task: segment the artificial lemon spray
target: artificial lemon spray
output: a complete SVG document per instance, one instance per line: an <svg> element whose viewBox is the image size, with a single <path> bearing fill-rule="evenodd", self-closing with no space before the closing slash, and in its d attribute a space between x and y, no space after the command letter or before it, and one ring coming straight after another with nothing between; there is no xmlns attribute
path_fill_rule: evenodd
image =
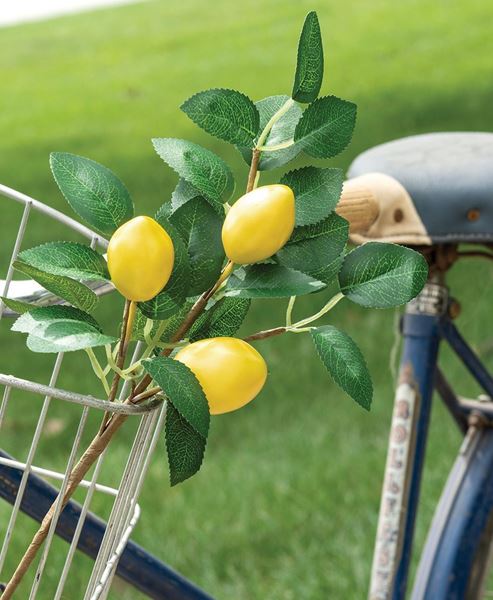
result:
<svg viewBox="0 0 493 600"><path fill-rule="evenodd" d="M317 159L332 158L345 149L351 139L356 117L356 105L332 95L319 97L323 74L322 40L317 16L313 11L306 16L299 42L292 95L271 96L256 102L236 90L212 89L194 94L180 108L201 128L237 148L249 166L245 194L238 198L232 173L224 160L206 148L179 138L157 138L152 141L157 153L180 177L171 198L153 216L134 216L134 204L123 182L111 171L93 160L67 153L52 153L50 161L54 179L70 205L93 229L110 238L106 259L95 250L74 242L52 242L20 252L14 266L60 298L63 304L41 307L3 300L20 314L12 329L27 334L27 347L36 352L85 351L109 401L130 404L166 402L165 440L171 486L186 480L200 469L205 451L211 416L229 413L249 404L261 391L267 380L267 362L250 343L286 333L309 334L316 352L335 382L362 407L369 409L372 397L371 379L363 357L353 339L332 325L314 326L344 298L366 307L388 307L406 303L419 293L427 278L427 266L422 256L406 248L385 244L369 244L347 253L349 223L335 211L341 195L344 177L341 169L309 166L287 171L276 184L259 185L262 172L283 167L302 153ZM86 474L126 420L124 414L105 414L98 432L72 471L61 504L65 506ZM125 300L118 338L105 333L91 314L99 299L85 283L89 280L109 280ZM252 303L263 298L287 299L285 322L240 338L235 337ZM2 600L11 598L47 536L55 510L55 500L3 592ZM321 306L315 313L296 321L293 317L297 296L315 294ZM140 341L144 351L134 362L126 360L131 342ZM118 400L120 389L131 390Z"/></svg>

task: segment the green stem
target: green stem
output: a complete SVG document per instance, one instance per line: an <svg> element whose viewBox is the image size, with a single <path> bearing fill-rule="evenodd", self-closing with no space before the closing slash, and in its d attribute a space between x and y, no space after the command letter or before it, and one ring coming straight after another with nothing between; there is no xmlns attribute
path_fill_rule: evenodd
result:
<svg viewBox="0 0 493 600"><path fill-rule="evenodd" d="M274 113L262 131L255 147L252 152L252 156L246 190L247 193L256 188L258 184L260 176L260 172L258 171L258 167L262 151L266 148L264 145L271 130L275 124L291 107L295 102L290 98Z"/></svg>
<svg viewBox="0 0 493 600"><path fill-rule="evenodd" d="M104 388L106 395L109 396L110 392L110 388L108 383L104 372L92 348L86 348L85 350L88 356L95 374L100 380Z"/></svg>
<svg viewBox="0 0 493 600"><path fill-rule="evenodd" d="M292 323L292 313L297 296L291 296L289 300L289 301L286 313L286 328L287 328L291 327Z"/></svg>
<svg viewBox="0 0 493 600"><path fill-rule="evenodd" d="M253 188L251 189L256 189L258 185L260 178L260 171L257 171L255 177L253 184Z"/></svg>
<svg viewBox="0 0 493 600"><path fill-rule="evenodd" d="M285 141L277 144L268 146L266 145L261 146L257 146L257 149L263 152L271 152L279 150L285 149L292 146L295 142L294 139L290 139Z"/></svg>
<svg viewBox="0 0 493 600"><path fill-rule="evenodd" d="M268 338L286 333L304 333L314 328L305 326L318 319L332 309L344 296L342 293L338 293L329 300L317 313L298 322L291 325L291 317L292 311L296 297L291 297L288 306L286 317L286 325L282 327L278 327L258 332L244 338L242 340L249 342Z"/></svg>
<svg viewBox="0 0 493 600"><path fill-rule="evenodd" d="M279 119L294 105L295 101L290 97L274 114L270 119L264 128L260 135L256 145L256 149L262 149L272 128Z"/></svg>
<svg viewBox="0 0 493 600"><path fill-rule="evenodd" d="M152 331L154 323L153 319L147 318L145 326L143 331L144 339L148 345L152 345L153 339L151 336Z"/></svg>
<svg viewBox="0 0 493 600"><path fill-rule="evenodd" d="M296 323L291 327L299 329L320 318L332 309L344 296L340 291L339 293L332 297L322 308L322 309L315 314L300 321Z"/></svg>
<svg viewBox="0 0 493 600"><path fill-rule="evenodd" d="M145 336L146 344L147 342L147 347L142 356L140 360L143 360L149 357L156 346L165 330L168 320L163 320L159 325L154 336Z"/></svg>

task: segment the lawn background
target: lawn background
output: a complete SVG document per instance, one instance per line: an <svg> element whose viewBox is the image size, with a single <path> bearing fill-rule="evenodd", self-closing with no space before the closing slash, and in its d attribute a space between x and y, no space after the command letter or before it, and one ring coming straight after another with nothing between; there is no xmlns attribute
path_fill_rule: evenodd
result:
<svg viewBox="0 0 493 600"><path fill-rule="evenodd" d="M230 147L197 129L177 107L194 92L213 87L238 88L254 99L291 91L298 33L306 11L318 10L325 44L326 73L322 90L357 102L359 109L353 145L329 164L345 167L364 148L398 137L426 131L491 129L493 46L491 28L493 5L487 1L389 0L241 2L183 0L179 2L150 2L0 30L0 181L62 210L68 210L50 175L47 156L52 149L86 155L110 167L126 182L140 213L152 213L171 193L177 178L153 152L150 137L183 137L207 146L230 162L241 191L247 178L244 162ZM375 383L374 407L369 415L332 385L305 336L284 336L258 344L270 367L269 383L259 399L238 413L214 419L205 466L196 479L170 490L162 442L154 459L141 499L143 513L134 538L221 600L359 599L366 595L392 400L392 377L388 366L396 320L394 311L368 311L342 303L324 320L342 326L357 340L366 355ZM491 324L490 298L493 285L490 265L469 263L455 267L450 281L465 310L458 322L481 352ZM418 531L418 547L422 542L437 497L460 439L438 403L434 412ZM18 334L8 334L8 322L0 323L2 370L45 382L52 358L28 355ZM50 410L51 431L35 462L61 469L76 413L54 404ZM0 444L22 459L35 421L35 409L20 395L17 403L11 401ZM98 393L83 358L69 356L59 385ZM250 332L282 321L284 303L266 301L256 303L243 329ZM5 266L20 212L7 202L1 213L0 259ZM108 459L107 478L111 483L115 466L123 461L132 432L125 431ZM448 352L442 354L451 380L462 382L466 393L476 392ZM61 234L35 220L29 236L32 244L55 239ZM115 324L120 308L108 298L97 314L106 325ZM67 597L78 598L88 563L82 562L67 591ZM318 296L303 299L295 311L301 316L312 313L324 300ZM113 598L136 598L136 594L118 583ZM49 563L48 576L56 581L60 558ZM10 511L1 505L0 527L4 527ZM264 175L262 182L277 181L281 171ZM25 540L17 540L13 554L23 551ZM103 499L97 498L93 507L103 510ZM29 523L22 521L25 536L29 535Z"/></svg>

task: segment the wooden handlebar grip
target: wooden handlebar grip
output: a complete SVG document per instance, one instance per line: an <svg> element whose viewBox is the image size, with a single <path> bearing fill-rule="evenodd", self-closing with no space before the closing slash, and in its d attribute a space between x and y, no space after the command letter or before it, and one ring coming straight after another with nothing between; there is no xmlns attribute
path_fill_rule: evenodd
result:
<svg viewBox="0 0 493 600"><path fill-rule="evenodd" d="M344 183L342 194L336 209L337 213L348 221L350 225L350 233L366 233L379 216L379 205L374 195L370 189L357 181L349 180Z"/></svg>

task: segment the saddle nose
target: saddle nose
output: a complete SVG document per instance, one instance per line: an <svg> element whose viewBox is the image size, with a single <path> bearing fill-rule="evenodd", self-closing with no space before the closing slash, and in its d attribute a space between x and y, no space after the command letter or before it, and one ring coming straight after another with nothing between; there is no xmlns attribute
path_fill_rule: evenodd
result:
<svg viewBox="0 0 493 600"><path fill-rule="evenodd" d="M376 191L375 196L379 204L379 217L365 235L354 235L356 243L371 240L392 241L409 245L417 245L439 243L484 243L493 242L493 134L484 132L451 132L425 134L403 138L380 145L362 153L353 161L348 172L349 178L357 178L371 186L377 172L393 179L394 183L389 182L388 193L380 194Z"/></svg>

